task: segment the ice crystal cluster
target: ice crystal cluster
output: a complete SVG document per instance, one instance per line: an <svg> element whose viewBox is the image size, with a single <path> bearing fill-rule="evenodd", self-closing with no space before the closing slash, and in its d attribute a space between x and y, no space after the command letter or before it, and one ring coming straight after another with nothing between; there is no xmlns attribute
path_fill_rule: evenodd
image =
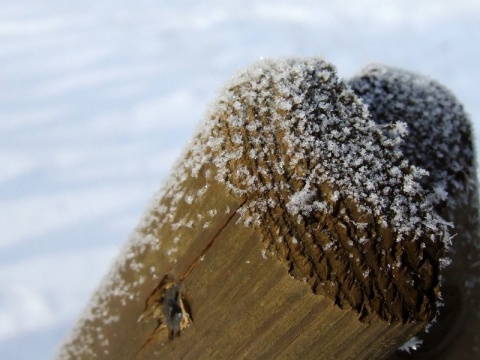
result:
<svg viewBox="0 0 480 360"><path fill-rule="evenodd" d="M423 343L421 339L418 339L417 337L413 337L411 338L398 349L401 351L402 351L406 352L410 354L413 351L415 351L419 349Z"/></svg>
<svg viewBox="0 0 480 360"><path fill-rule="evenodd" d="M427 173L423 168L412 166L400 151L406 124L399 122L379 127L365 105L346 84L338 79L333 66L319 59L289 59L281 61L263 61L241 73L230 82L214 105L193 147L186 165L191 168L191 175L195 177L202 165L212 163L216 166L216 179L226 183L235 194L247 196L250 200L248 206L255 210L250 213L253 219L245 218L246 222L260 224L263 210L278 206L278 193L301 186L287 201L292 212L315 210L324 211L332 210L318 200L317 186L324 183L335 184L337 189L330 199L334 202L340 197L347 197L357 201L360 211L378 217L384 226L391 226L397 233L399 242L405 233L415 232L414 239L428 229L444 228L444 222L432 212L430 201L416 201L427 194L419 183Z"/></svg>
<svg viewBox="0 0 480 360"><path fill-rule="evenodd" d="M187 154L184 165L193 177L199 176L201 169L208 167L217 181L222 182L235 194L247 200L240 210L244 224L258 226L264 230L267 245L289 264L295 277L308 278L313 290L332 296L339 305L348 304L367 316L373 312L388 320L431 317L434 310L431 306L438 294L438 270L442 266L445 247L449 244L448 225L433 209L444 190L433 189L423 178L429 174L424 168L414 165L404 156L402 146L408 127L402 119L388 124L378 124L361 98L356 95L346 83L338 79L333 66L319 58L263 61L240 73L230 81L214 104ZM404 283L420 292L413 296L415 303L401 309L386 305L412 297ZM372 286L365 279L365 273L382 280ZM420 308L427 311L419 317Z"/></svg>
<svg viewBox="0 0 480 360"><path fill-rule="evenodd" d="M432 79L402 70L380 65L371 65L363 70L360 74L349 81L349 85L367 106L374 121L379 124L391 124L402 120L405 124L405 132L409 134L400 146L405 157L411 163L428 171L429 175L419 181L429 186L433 186L434 192L443 208L450 212L467 205L471 199L466 194L473 196L469 188L477 189L471 124L462 106L449 91ZM451 212L449 217L453 218Z"/></svg>

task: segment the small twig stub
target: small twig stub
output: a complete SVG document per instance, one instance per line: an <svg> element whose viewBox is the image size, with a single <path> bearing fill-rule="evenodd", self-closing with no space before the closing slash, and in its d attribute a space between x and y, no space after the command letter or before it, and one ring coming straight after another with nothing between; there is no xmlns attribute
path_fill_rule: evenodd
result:
<svg viewBox="0 0 480 360"><path fill-rule="evenodd" d="M145 309L138 321L146 321L154 319L158 321L158 325L151 337L157 336L163 329L167 329L169 339L179 336L181 332L189 326L192 321L190 308L184 294L181 289L181 283L171 279L167 273L160 283L147 300Z"/></svg>

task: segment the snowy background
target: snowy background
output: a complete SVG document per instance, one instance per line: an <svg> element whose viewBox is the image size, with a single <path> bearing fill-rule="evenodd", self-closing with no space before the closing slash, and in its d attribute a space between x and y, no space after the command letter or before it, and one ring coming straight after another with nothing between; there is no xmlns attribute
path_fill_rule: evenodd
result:
<svg viewBox="0 0 480 360"><path fill-rule="evenodd" d="M362 0L340 1L323 0L267 1L250 0L206 1L182 0L0 0L0 359L10 360L49 359L71 327L157 188L187 141L223 82L235 72L262 57L301 56L320 56L335 64L341 77L350 77L370 62L381 62L429 75L449 87L464 104L475 124L477 142L480 134L480 0Z"/></svg>

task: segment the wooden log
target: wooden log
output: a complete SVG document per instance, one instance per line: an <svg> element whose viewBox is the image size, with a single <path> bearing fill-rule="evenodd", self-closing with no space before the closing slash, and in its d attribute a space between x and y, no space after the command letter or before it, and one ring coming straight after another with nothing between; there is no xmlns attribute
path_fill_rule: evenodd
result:
<svg viewBox="0 0 480 360"><path fill-rule="evenodd" d="M361 99L336 77L333 67L318 58L262 62L239 74L227 85L149 209L69 338L60 349L58 359L152 359L157 358L214 359L237 358L380 359L393 351L432 320L438 310L441 271L450 237L447 223L435 212L436 200L429 185L421 184L422 170L410 165L400 150L402 125L376 125Z"/></svg>
<svg viewBox="0 0 480 360"><path fill-rule="evenodd" d="M461 104L449 91L435 81L419 75L397 69L375 65L368 68L348 82L355 92L369 107L369 111L376 122L380 124L390 124L401 120L407 124L409 133L401 147L405 157L413 164L425 169L430 173L423 180L424 185L432 187L441 198L435 209L448 221L454 224L452 245L447 254L452 263L442 273L443 278L442 291L442 306L428 333L423 332L416 335L416 341L423 344L409 354L399 352L388 359L473 359L480 358L480 225L477 172L472 134L472 126Z"/></svg>

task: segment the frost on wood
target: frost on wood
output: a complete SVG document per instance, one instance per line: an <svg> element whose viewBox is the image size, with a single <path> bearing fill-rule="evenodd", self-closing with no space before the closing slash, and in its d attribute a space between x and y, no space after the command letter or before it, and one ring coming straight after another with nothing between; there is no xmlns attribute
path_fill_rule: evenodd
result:
<svg viewBox="0 0 480 360"><path fill-rule="evenodd" d="M214 239L220 225L239 215L239 223L257 228L264 240L265 250L260 256L276 256L286 264L292 276L308 283L314 292L327 296L337 305L357 311L363 318L374 316L390 321L430 320L435 314L439 297L440 271L449 240L448 224L433 211L443 196L423 181L426 171L411 164L402 154L403 137L407 129L402 122L385 125L377 124L362 100L343 82L338 79L332 66L320 59L294 59L279 61L263 61L235 76L222 91L160 192L155 198L139 226L87 309L72 337L61 350L59 358L77 358L109 355L109 339L118 335L114 323L136 322L145 305L145 300L165 274L202 239ZM235 200L221 207L215 202L225 187Z"/></svg>
<svg viewBox="0 0 480 360"><path fill-rule="evenodd" d="M419 181L426 187L430 187L433 191L430 196L435 197L435 209L454 225L451 251L447 254L452 260L452 264L442 272L443 281L441 303L445 302L445 309L441 309L437 324L429 328L431 339L425 338L426 347L440 338L442 333L456 331L455 327L470 332L461 336L472 340L468 345L480 352L480 281L479 273L480 263L480 234L476 168L471 124L462 106L450 92L437 82L422 76L405 71L380 65L371 65L348 82L357 95L365 102L375 122L389 126L399 121L403 122L402 131L408 134L400 147L406 158L413 164L427 170L430 173ZM451 259L445 258L441 262L448 263ZM453 318L448 318L449 314L458 314ZM408 348L416 350L419 346ZM457 343L451 345L457 347Z"/></svg>
<svg viewBox="0 0 480 360"><path fill-rule="evenodd" d="M207 185L201 182L195 184L200 186L196 188L187 185L188 179L184 166L179 162L146 211L144 216L91 300L76 326L57 354L57 359L118 358L119 343L123 346L122 357L129 358L142 346L140 332L142 319L141 314L145 310L146 300L165 275L176 263L181 252L188 248L187 244L195 241L200 237L211 238L210 229L205 229L203 225L209 222L213 223L223 216L229 216L230 209L212 207L210 202L205 214L187 213L190 205L213 197L207 194ZM151 324L155 326L157 320L148 318ZM112 348L118 352L112 355ZM168 334L165 330L164 334L167 339ZM207 174L202 175L207 178Z"/></svg>
<svg viewBox="0 0 480 360"><path fill-rule="evenodd" d="M139 260L146 252L158 252L161 248L159 239L150 232L145 231L153 219L150 215L144 217L143 221L137 228L124 248L122 254L115 262L94 295L69 337L64 343L57 354L56 359L107 358L111 356L109 349L116 324L121 320L121 308L139 300L139 288L143 285L147 278L157 278L157 272L154 266L148 266ZM158 206L159 202L157 196L152 205ZM165 195L165 190L158 195ZM148 210L146 214L150 214L152 209ZM113 302L118 306L112 306Z"/></svg>
<svg viewBox="0 0 480 360"><path fill-rule="evenodd" d="M349 81L349 84L357 95L365 102L374 121L380 124L400 124L401 132L408 134L400 147L405 156L411 163L428 171L429 175L422 178L420 182L434 189L433 193L438 199L437 207L440 211L447 212L446 216L453 222L455 211L471 203L471 197L475 195L477 185L476 181L474 153L471 124L462 106L450 92L435 81L420 75L389 67L370 65L360 74Z"/></svg>
<svg viewBox="0 0 480 360"><path fill-rule="evenodd" d="M435 313L439 287L440 260L449 241L448 226L432 209L436 200L431 189L424 189L422 179L428 172L412 165L402 155L401 146L405 128L403 123L378 126L364 104L346 84L337 79L334 68L320 59L293 59L280 61L263 61L237 75L225 88L213 106L186 156L185 165L193 177L198 176L201 169L208 168L216 180L225 183L232 192L247 201L241 209L242 221L247 225L257 226L264 234L266 245L287 263L292 274L299 279L306 279L314 291L329 296L340 306L350 306L365 316L376 314L387 320L429 320Z"/></svg>

